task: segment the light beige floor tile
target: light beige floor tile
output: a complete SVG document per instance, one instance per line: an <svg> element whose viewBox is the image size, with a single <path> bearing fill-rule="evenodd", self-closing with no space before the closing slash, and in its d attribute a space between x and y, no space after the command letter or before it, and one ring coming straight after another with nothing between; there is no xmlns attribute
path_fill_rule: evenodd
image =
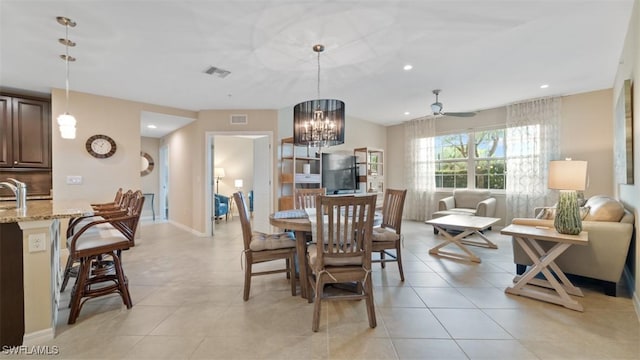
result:
<svg viewBox="0 0 640 360"><path fill-rule="evenodd" d="M398 354L399 359L431 359L448 360L469 359L454 340L427 339L393 339L393 343Z"/></svg>
<svg viewBox="0 0 640 360"><path fill-rule="evenodd" d="M328 341L325 334L321 334L316 336L278 336L255 338L248 339L247 337L207 337L198 347L192 355L191 359L328 359Z"/></svg>
<svg viewBox="0 0 640 360"><path fill-rule="evenodd" d="M636 360L640 358L640 343L637 341L603 341L591 342L578 340L573 342L560 337L553 341L521 341L521 343L540 359L547 360L563 359L572 360L604 360L608 359L617 360Z"/></svg>
<svg viewBox="0 0 640 360"><path fill-rule="evenodd" d="M202 343L204 339L200 337L159 336L146 336L134 345L123 358L128 359L189 359L197 347Z"/></svg>
<svg viewBox="0 0 640 360"><path fill-rule="evenodd" d="M396 263L388 263L385 270L375 263L372 268L377 327L370 329L364 301L322 302L320 332L310 331L314 305L299 296L291 296L288 282L283 273L253 278L249 302L242 301L243 275L239 259L243 248L239 222L234 218L216 225L216 237L199 237L167 223L141 224L141 239L123 257L134 306L128 310L117 295L89 300L84 306L75 325L67 325L69 289L62 294L55 339L44 344L59 347L63 358L200 358L349 359L402 358L437 359L482 358L489 354L513 354L514 358L573 359L637 359L640 336L640 325L627 289L622 286L621 297L606 297L597 284L584 283L585 298L577 298L586 309L581 313L529 298L504 294L515 272L510 238L501 236L494 230L487 234L498 245L498 249L471 248L484 260L481 265L429 255L427 251L441 241L434 238L431 227L421 222L404 221L403 225L404 243L405 282L400 281ZM281 264L268 264L272 269Z"/></svg>
<svg viewBox="0 0 640 360"><path fill-rule="evenodd" d="M431 309L434 315L447 331L455 339L512 339L514 338L488 316L479 309Z"/></svg>
<svg viewBox="0 0 640 360"><path fill-rule="evenodd" d="M424 302L428 308L475 308L477 307L456 288L414 288L416 292Z"/></svg>
<svg viewBox="0 0 640 360"><path fill-rule="evenodd" d="M405 273L405 279L411 286L416 287L452 287L449 283L437 273Z"/></svg>
<svg viewBox="0 0 640 360"><path fill-rule="evenodd" d="M414 338L447 339L452 338L441 324L428 309L406 308L381 308L380 313L391 338Z"/></svg>
<svg viewBox="0 0 640 360"><path fill-rule="evenodd" d="M393 346L391 339L377 338L362 336L358 333L353 333L352 336L338 337L329 337L329 359L336 359L399 359Z"/></svg>
<svg viewBox="0 0 640 360"><path fill-rule="evenodd" d="M474 288L469 287L465 288L457 288L459 292L463 294L468 299L479 308L518 308L524 305L517 300L517 297L510 296L500 289L496 288Z"/></svg>
<svg viewBox="0 0 640 360"><path fill-rule="evenodd" d="M471 359L509 360L516 359L520 360L535 359L539 358L531 352L517 340L457 340L458 344L467 355Z"/></svg>
<svg viewBox="0 0 640 360"><path fill-rule="evenodd" d="M413 307L424 308L425 304L411 287L374 287L374 299L376 306L383 307Z"/></svg>

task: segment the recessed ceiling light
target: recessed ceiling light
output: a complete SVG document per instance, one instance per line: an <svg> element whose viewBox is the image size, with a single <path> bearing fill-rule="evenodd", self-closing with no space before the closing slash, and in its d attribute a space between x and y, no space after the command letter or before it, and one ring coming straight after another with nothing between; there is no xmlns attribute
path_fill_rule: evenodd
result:
<svg viewBox="0 0 640 360"><path fill-rule="evenodd" d="M408 71L412 69L413 67L412 65L408 64L406 65L402 68L406 71Z"/></svg>
<svg viewBox="0 0 640 360"><path fill-rule="evenodd" d="M158 127L152 124L151 124L147 126L147 128L151 129L155 129Z"/></svg>
<svg viewBox="0 0 640 360"><path fill-rule="evenodd" d="M410 112L406 111L405 110L404 115L410 115Z"/></svg>
<svg viewBox="0 0 640 360"><path fill-rule="evenodd" d="M548 84L544 84L540 86L541 89L545 89L549 87L549 85Z"/></svg>

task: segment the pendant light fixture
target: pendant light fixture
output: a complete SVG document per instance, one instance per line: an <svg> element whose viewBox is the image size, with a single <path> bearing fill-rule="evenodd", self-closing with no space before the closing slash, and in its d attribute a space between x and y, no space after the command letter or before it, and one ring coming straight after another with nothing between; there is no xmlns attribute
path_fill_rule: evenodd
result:
<svg viewBox="0 0 640 360"><path fill-rule="evenodd" d="M325 50L323 45L319 44L313 46L313 51L317 53L317 99L303 102L294 106L294 143L297 145L304 145L318 147L325 147L337 145L344 143L345 118L345 105L343 101L332 99L320 99L320 53Z"/></svg>
<svg viewBox="0 0 640 360"><path fill-rule="evenodd" d="M69 102L69 62L73 62L77 59L69 55L69 47L73 47L77 44L70 40L68 34L69 27L75 27L77 23L66 17L59 16L56 21L65 27L65 39L60 38L58 42L65 46L65 54L59 56L65 61L66 69L66 80L65 84L66 92L66 96L65 113L58 116L57 121L62 138L67 139L75 139L76 135L76 118L68 112Z"/></svg>

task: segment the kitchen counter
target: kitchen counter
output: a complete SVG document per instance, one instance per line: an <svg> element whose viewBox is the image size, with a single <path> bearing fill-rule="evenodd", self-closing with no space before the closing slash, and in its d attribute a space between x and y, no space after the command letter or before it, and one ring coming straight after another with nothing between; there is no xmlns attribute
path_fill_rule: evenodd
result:
<svg viewBox="0 0 640 360"><path fill-rule="evenodd" d="M24 209L17 210L15 202L0 202L0 347L36 344L53 339L58 310L60 279L60 219L94 214L90 205L87 201L28 200Z"/></svg>
<svg viewBox="0 0 640 360"><path fill-rule="evenodd" d="M91 206L85 201L64 201L42 200L30 200L26 202L28 208L21 210L16 210L15 202L0 203L0 223L11 223L29 221L46 220L75 217L94 214Z"/></svg>

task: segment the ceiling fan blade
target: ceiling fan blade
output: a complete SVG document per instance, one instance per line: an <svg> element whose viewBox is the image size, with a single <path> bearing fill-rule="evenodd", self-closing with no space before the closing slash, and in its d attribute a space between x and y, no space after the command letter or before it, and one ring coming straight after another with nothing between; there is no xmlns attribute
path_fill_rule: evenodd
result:
<svg viewBox="0 0 640 360"><path fill-rule="evenodd" d="M444 112L446 113L441 113L442 115L456 117L472 117L476 115L476 112Z"/></svg>

